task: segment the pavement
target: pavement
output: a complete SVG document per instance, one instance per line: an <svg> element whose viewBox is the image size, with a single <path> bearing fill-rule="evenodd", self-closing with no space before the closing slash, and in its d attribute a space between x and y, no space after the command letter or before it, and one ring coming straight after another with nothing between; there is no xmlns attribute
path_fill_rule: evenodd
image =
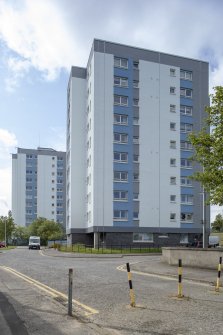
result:
<svg viewBox="0 0 223 335"><path fill-rule="evenodd" d="M60 335L64 334L83 335L111 334L98 328L94 324L86 322L67 315L67 308L46 293L42 292L34 286L29 284L22 279L12 275L0 268L0 335L36 335L49 334ZM162 262L151 254L151 258L145 257L145 260L137 261L137 256L131 266L131 272L138 272L149 275L156 275L175 278L177 281L178 274L178 270L177 266L171 266ZM217 278L217 270L203 269L197 268L183 267L183 280L201 282L214 285ZM66 253L62 253L53 249L41 249L43 255L51 257L71 257L75 258L79 257L109 258L107 257L123 258L133 256L133 254L129 255L90 255ZM142 257L142 254L137 255Z"/></svg>

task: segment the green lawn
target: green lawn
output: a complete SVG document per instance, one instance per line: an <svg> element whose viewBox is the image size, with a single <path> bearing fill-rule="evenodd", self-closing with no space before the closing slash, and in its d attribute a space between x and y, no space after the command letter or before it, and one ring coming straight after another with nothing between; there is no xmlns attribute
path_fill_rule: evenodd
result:
<svg viewBox="0 0 223 335"><path fill-rule="evenodd" d="M0 251L4 250L8 250L16 248L16 246L10 246L6 247L0 248Z"/></svg>

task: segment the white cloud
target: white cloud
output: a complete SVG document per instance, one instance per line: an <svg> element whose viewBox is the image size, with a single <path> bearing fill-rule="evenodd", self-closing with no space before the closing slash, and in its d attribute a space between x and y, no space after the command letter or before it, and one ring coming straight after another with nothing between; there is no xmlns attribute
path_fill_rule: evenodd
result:
<svg viewBox="0 0 223 335"><path fill-rule="evenodd" d="M14 151L14 147L17 145L17 141L16 136L12 133L5 129L0 129L0 186L0 215L7 215L9 209L11 209L11 157L10 152Z"/></svg>
<svg viewBox="0 0 223 335"><path fill-rule="evenodd" d="M57 76L62 68L70 69L71 64L81 57L81 49L76 47L75 35L70 33L69 28L59 8L52 1L40 0L34 2L26 0L25 1L12 4L4 0L0 0L0 36L9 49L14 52L15 56L9 61L8 66L11 74L7 84L10 89L16 87L18 81L31 67L41 72L44 80L54 80Z"/></svg>

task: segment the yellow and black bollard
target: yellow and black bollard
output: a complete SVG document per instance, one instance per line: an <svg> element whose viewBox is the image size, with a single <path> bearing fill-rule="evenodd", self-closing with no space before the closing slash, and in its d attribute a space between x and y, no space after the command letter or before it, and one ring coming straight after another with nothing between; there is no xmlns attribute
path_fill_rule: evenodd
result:
<svg viewBox="0 0 223 335"><path fill-rule="evenodd" d="M135 307L136 306L135 299L135 295L133 289L132 281L131 278L132 280L132 275L130 271L130 267L129 263L126 263L127 270L128 276L129 285L130 293L130 303L131 307Z"/></svg>
<svg viewBox="0 0 223 335"><path fill-rule="evenodd" d="M184 297L182 293L182 261L180 258L178 261L178 293L177 297L179 298L183 298Z"/></svg>
<svg viewBox="0 0 223 335"><path fill-rule="evenodd" d="M222 261L222 257L219 258L218 271L218 276L215 289L216 292L219 292L220 287L220 283L221 269Z"/></svg>

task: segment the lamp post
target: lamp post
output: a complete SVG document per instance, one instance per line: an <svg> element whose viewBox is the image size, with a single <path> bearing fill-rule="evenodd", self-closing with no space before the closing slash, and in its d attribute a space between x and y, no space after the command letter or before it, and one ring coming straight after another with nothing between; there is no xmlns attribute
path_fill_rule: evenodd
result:
<svg viewBox="0 0 223 335"><path fill-rule="evenodd" d="M205 214L205 191L203 186L202 195L202 216L203 232L203 248L206 248L206 229Z"/></svg>
<svg viewBox="0 0 223 335"><path fill-rule="evenodd" d="M7 220L5 216L5 247L7 247L6 236L7 238L7 225L6 224Z"/></svg>

